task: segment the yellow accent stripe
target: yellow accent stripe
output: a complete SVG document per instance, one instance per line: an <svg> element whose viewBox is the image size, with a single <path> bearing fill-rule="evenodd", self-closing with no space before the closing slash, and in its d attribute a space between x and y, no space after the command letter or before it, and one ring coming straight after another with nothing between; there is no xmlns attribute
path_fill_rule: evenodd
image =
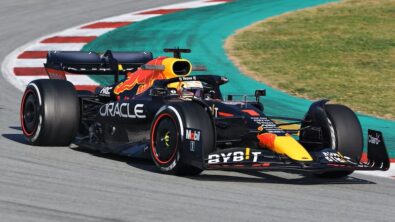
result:
<svg viewBox="0 0 395 222"><path fill-rule="evenodd" d="M246 150L246 158L244 159L248 160L250 157L250 148L247 147Z"/></svg>

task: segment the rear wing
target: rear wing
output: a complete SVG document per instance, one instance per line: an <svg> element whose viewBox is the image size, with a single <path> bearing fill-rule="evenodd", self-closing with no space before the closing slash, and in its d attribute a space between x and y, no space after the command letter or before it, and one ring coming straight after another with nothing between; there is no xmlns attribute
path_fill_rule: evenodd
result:
<svg viewBox="0 0 395 222"><path fill-rule="evenodd" d="M142 52L113 52L109 50L103 54L99 54L94 52L70 51L49 51L47 55L47 60L44 66L50 79L62 79L66 80L66 73L76 74L99 75L114 75L114 82L119 82L119 74L125 74L128 72L132 72L146 63L153 59L152 53L144 51Z"/></svg>

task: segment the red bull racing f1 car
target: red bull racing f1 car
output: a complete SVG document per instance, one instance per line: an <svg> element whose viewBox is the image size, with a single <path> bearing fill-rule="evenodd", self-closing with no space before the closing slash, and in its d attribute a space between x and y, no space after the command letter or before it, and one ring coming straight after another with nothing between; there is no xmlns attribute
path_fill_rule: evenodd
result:
<svg viewBox="0 0 395 222"><path fill-rule="evenodd" d="M326 99L312 103L303 119L271 116L266 115L260 97L265 95L265 90L256 90L253 99L248 100L247 96L235 101L236 95L223 96L219 87L229 81L226 77L214 75L190 75L193 70L204 70L203 66L192 66L189 60L181 58L181 53L189 53L189 49L165 49L165 52L173 53L173 56L153 58L150 52L107 52L103 54L91 52L49 51L44 65L50 78L32 81L27 87L23 96L20 111L21 125L25 136L31 144L42 146L66 146L71 144L105 153L112 153L139 158L151 158L161 171L178 175L196 175L205 170L239 170L244 169L255 170L309 171L321 177L340 177L348 175L355 170L388 170L390 163L381 132L368 130L367 161L361 162L363 147L363 137L360 123L352 110L342 105L328 104ZM72 83L66 80L66 74L109 75L114 76L114 84L97 88L95 92L76 90ZM286 128L297 123L300 127ZM121 74L125 76L124 80L119 80Z"/></svg>

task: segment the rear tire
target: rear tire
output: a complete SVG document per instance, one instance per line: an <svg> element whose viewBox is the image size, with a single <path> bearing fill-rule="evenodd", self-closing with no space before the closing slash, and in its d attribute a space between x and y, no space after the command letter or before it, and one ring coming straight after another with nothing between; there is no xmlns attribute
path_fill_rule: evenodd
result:
<svg viewBox="0 0 395 222"><path fill-rule="evenodd" d="M328 117L329 133L329 140L330 148L341 153L342 154L351 158L351 159L359 161L362 155L363 149L363 136L361 126L359 121L357 117L353 111L349 108L345 106L336 104L329 104L325 106L325 110ZM314 174L318 177L325 178L335 178L344 177L350 175L354 170L344 170L342 171L331 171Z"/></svg>
<svg viewBox="0 0 395 222"><path fill-rule="evenodd" d="M23 133L30 144L44 146L66 146L70 144L74 138L77 132L80 118L78 98L77 97L76 91L72 83L62 80L54 80L43 79L39 80L35 80L28 84L22 99L20 113L21 124Z"/></svg>

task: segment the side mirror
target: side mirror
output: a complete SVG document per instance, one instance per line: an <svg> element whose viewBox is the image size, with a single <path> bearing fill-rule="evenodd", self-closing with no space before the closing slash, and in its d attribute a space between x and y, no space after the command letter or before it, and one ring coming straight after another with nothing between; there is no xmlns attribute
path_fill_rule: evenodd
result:
<svg viewBox="0 0 395 222"><path fill-rule="evenodd" d="M255 93L256 101L259 102L259 98L262 96L266 96L266 90L264 89L260 89L262 90L255 90Z"/></svg>
<svg viewBox="0 0 395 222"><path fill-rule="evenodd" d="M262 90L255 90L255 97L267 96L266 95L266 90L264 89L260 89Z"/></svg>

